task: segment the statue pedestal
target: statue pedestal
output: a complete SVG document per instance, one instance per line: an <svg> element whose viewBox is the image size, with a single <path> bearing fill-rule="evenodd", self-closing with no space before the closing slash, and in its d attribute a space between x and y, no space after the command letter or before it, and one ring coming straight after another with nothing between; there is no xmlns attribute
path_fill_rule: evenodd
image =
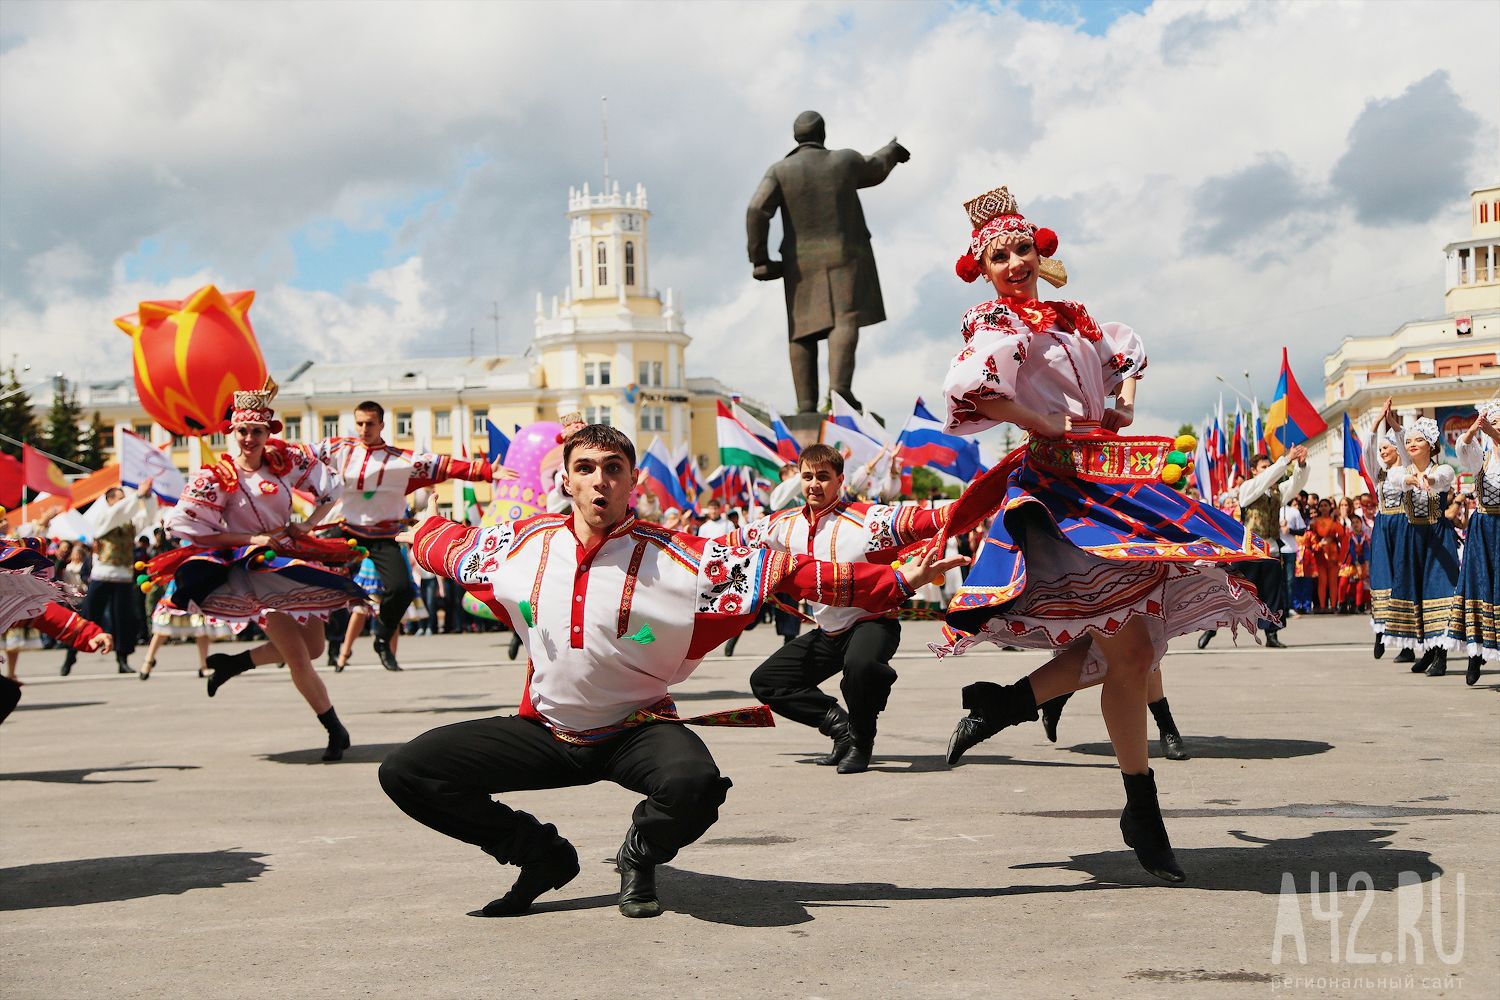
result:
<svg viewBox="0 0 1500 1000"><path fill-rule="evenodd" d="M811 414L795 413L782 418L801 449L819 441L822 425L824 421L822 414Z"/></svg>

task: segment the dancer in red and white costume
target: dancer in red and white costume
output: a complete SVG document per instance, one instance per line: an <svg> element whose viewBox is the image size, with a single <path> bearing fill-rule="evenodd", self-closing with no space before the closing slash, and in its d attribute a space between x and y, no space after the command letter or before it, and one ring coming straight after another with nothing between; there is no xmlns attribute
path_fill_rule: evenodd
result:
<svg viewBox="0 0 1500 1000"><path fill-rule="evenodd" d="M518 716L474 720L429 731L388 756L379 771L383 789L410 817L448 836L476 845L502 863L521 866L510 893L484 907L489 916L522 914L541 893L568 883L579 871L577 852L552 826L491 799L496 793L613 781L645 795L615 859L621 877L620 910L628 917L659 915L654 870L713 825L729 788L703 741L683 723L762 726L774 721L763 705L681 720L667 689L690 675L705 655L756 620L760 604L774 593L824 604L890 608L904 601L916 587L963 560L920 559L900 570L869 564L820 563L808 556L720 543L641 522L628 507L636 473L634 444L615 428L590 424L568 438L564 455L565 483L574 511L476 529L431 516L411 536L418 563L472 589L524 634L532 667Z"/></svg>
<svg viewBox="0 0 1500 1000"><path fill-rule="evenodd" d="M337 501L342 487L336 475L306 445L294 445L269 436L282 428L271 407L276 385L268 381L266 389L235 393L231 425L239 453L200 470L189 483L167 520L168 531L191 544L156 557L146 568L153 587L170 579L176 585L164 603L232 624L256 621L271 640L246 652L208 656L210 698L227 680L259 665L284 661L296 686L329 734L324 761L339 760L351 742L312 663L324 646L323 620L332 610L364 604L364 591L347 576L323 565L358 558L354 544L317 538L311 533ZM293 491L314 496L318 506L306 523L291 520Z"/></svg>
<svg viewBox="0 0 1500 1000"><path fill-rule="evenodd" d="M889 664L900 644L901 624L878 609L830 606L813 602L808 610L817 628L783 645L750 675L752 692L778 714L814 728L835 741L831 752L817 760L822 765L836 765L839 774L860 773L869 768L879 713L883 711L898 674ZM891 563L904 548L934 537L947 523L946 509L923 508L913 503L890 505L854 501L844 498L844 457L830 445L813 444L802 451L798 468L807 504L755 520L726 537L727 544L744 544L836 562ZM817 685L839 674L847 710Z"/></svg>
<svg viewBox="0 0 1500 1000"><path fill-rule="evenodd" d="M395 654L402 618L415 597L412 575L404 554L394 538L407 524L407 496L414 491L452 479L479 482L515 478L517 474L503 466L495 467L486 460L466 460L443 455L398 448L383 441L384 409L378 402L367 400L357 404L354 414L358 437L333 437L316 445L316 455L335 470L342 481L343 535L364 545L384 587L375 624L375 650L386 670L401 670Z"/></svg>

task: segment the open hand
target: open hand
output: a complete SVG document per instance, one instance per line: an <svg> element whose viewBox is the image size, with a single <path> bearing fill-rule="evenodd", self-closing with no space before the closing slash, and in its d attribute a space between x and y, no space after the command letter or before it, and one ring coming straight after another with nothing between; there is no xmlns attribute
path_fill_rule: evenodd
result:
<svg viewBox="0 0 1500 1000"><path fill-rule="evenodd" d="M519 473L515 470L503 465L494 466L493 473L493 477L494 481L509 481L519 479Z"/></svg>
<svg viewBox="0 0 1500 1000"><path fill-rule="evenodd" d="M107 633L100 633L89 640L89 650L94 653L107 654L113 650L113 639L111 634Z"/></svg>
<svg viewBox="0 0 1500 1000"><path fill-rule="evenodd" d="M961 555L949 556L942 555L942 550L929 546L920 551L916 556L902 565L899 570L910 588L914 590L942 579L949 570L969 564L970 558Z"/></svg>

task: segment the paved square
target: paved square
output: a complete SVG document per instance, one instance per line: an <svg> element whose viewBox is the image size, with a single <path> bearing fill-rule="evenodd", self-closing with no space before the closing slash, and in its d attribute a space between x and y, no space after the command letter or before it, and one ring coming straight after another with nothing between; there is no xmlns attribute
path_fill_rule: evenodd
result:
<svg viewBox="0 0 1500 1000"><path fill-rule="evenodd" d="M1179 639L1164 662L1166 689L1194 759L1156 762L1168 826L1189 883L1173 888L1150 880L1118 837L1123 793L1092 692L1073 699L1054 747L1036 725L1003 732L950 771L941 760L965 682L1015 679L1042 661L1040 653L988 653L939 662L924 649L936 626L908 625L871 772L843 777L808 762L826 743L813 730L785 723L772 730L700 730L734 784L718 824L659 874L665 916L636 922L617 915L611 864L636 797L613 785L512 795L505 801L554 823L579 847L583 874L524 918L487 920L465 915L505 891L515 872L407 820L379 790L375 765L393 747L431 727L515 709L524 666L504 660L504 635L407 639L403 674L380 671L365 640L348 672L324 676L356 746L341 764L318 763L324 734L282 670L261 668L205 699L189 646L170 646L149 683L115 675L109 659L87 658L69 679L55 676L61 653L25 653L23 702L0 730L0 932L4 998L315 997L1124 997L1403 996L1494 997L1500 978L1499 672L1466 689L1459 659L1446 679L1411 676L1406 665L1371 660L1364 618L1297 618L1283 635L1296 648L1274 652L1220 635L1206 653ZM746 677L777 639L767 626L746 634L733 658L713 654L677 695L693 711L752 703Z"/></svg>

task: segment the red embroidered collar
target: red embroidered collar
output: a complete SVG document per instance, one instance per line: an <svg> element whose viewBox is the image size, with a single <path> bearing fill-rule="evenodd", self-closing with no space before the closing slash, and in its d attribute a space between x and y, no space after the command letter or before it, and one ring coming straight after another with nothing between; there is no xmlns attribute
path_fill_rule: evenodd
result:
<svg viewBox="0 0 1500 1000"><path fill-rule="evenodd" d="M997 301L1011 311L1034 333L1053 327L1077 334L1092 342L1098 342L1102 337L1102 331L1080 303L1068 301L1040 301L1033 298L1011 297L1001 297Z"/></svg>

